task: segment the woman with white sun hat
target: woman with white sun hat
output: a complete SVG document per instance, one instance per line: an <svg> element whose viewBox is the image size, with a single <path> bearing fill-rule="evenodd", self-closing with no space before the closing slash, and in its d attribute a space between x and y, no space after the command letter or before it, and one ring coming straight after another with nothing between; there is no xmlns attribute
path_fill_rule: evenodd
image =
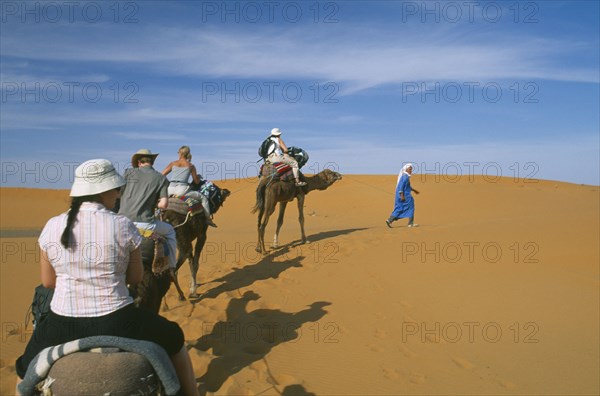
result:
<svg viewBox="0 0 600 396"><path fill-rule="evenodd" d="M76 170L70 194L72 198L70 210L52 218L46 224L39 238L42 285L55 289L48 315L37 324L23 355L16 361L16 370L19 377L23 378L29 364L44 348L91 336L104 335L123 337L154 342L164 348L169 355L177 373L184 395L198 395L192 364L184 344L184 335L179 325L145 309L135 307L126 285L140 283L143 275L140 248L142 239L135 225L126 217L112 211L126 181L115 169L112 163L105 159L94 159L82 163Z"/></svg>

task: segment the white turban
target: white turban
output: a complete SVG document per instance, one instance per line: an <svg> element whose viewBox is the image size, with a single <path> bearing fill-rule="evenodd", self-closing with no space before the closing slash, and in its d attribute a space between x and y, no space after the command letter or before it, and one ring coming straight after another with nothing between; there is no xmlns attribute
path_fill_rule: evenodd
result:
<svg viewBox="0 0 600 396"><path fill-rule="evenodd" d="M402 168L398 176L397 183L399 183L401 178L403 174L405 174L409 177L411 176L408 172L407 174L407 170L410 166L411 168L413 167L412 163L406 163Z"/></svg>

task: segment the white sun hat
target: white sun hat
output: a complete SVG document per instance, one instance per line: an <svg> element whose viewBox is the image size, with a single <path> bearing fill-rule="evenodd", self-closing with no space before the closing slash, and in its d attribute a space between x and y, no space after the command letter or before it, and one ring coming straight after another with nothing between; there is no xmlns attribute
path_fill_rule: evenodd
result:
<svg viewBox="0 0 600 396"><path fill-rule="evenodd" d="M280 136L282 133L282 131L278 128L273 128L271 131L271 136Z"/></svg>
<svg viewBox="0 0 600 396"><path fill-rule="evenodd" d="M126 180L116 171L112 163L106 159L92 159L83 163L76 168L74 181L70 193L70 197L78 197L98 194L110 190L121 187L126 184Z"/></svg>

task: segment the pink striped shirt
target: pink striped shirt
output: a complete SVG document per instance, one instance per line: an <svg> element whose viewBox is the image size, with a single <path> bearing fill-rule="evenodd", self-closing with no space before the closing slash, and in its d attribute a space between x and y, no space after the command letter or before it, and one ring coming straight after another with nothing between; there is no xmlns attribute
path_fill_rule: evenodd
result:
<svg viewBox="0 0 600 396"><path fill-rule="evenodd" d="M81 206L73 227L72 242L75 246L66 250L59 241L68 220L66 212L49 220L40 235L39 242L41 249L45 251L56 273L56 286L51 305L52 311L59 315L73 317L93 317L106 315L132 303L126 284L126 273L131 252L141 244L142 238L134 225L130 220L107 209L99 203L85 202Z"/></svg>

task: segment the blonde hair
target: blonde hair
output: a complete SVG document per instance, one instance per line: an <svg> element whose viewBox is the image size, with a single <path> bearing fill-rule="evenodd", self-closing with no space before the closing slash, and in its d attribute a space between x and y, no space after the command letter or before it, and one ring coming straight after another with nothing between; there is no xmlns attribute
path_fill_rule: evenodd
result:
<svg viewBox="0 0 600 396"><path fill-rule="evenodd" d="M189 147L184 145L179 148L178 153L183 156L186 160L191 161L192 157L191 152L190 154L190 149Z"/></svg>

